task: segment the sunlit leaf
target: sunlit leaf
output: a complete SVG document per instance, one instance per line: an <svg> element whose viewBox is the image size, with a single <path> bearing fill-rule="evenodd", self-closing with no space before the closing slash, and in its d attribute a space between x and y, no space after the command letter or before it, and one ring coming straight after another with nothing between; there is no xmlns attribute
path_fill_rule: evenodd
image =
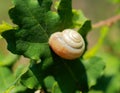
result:
<svg viewBox="0 0 120 93"><path fill-rule="evenodd" d="M14 83L15 78L12 74L12 72L6 67L0 67L0 86L1 84L0 88L0 92L3 93L10 87L13 86L13 81Z"/></svg>
<svg viewBox="0 0 120 93"><path fill-rule="evenodd" d="M59 89L64 93L75 93L77 89L78 90L85 91L86 93L91 86L95 84L95 82L98 77L101 73L104 67L104 65L101 59L95 57L94 60L89 60L88 63L84 64L84 59L82 62L81 58L76 59L71 61L65 60L57 56L50 48L48 44L48 40L51 34L57 31L62 31L63 29L76 27L77 20L75 19L75 15L79 18L81 23L79 23L80 27L78 28L78 32L82 34L83 38L86 38L86 36L88 32L91 28L91 23L80 11L80 13L72 11L72 0L61 0L58 6L58 8L56 12L51 10L52 0L13 0L14 6L14 7L9 10L9 14L14 24L15 24L19 27L16 29L12 29L2 33L2 35L6 40L8 44L8 48L12 53L20 55L24 55L24 56L29 58L32 59L30 66L30 67L25 70L19 75L18 76L18 80L21 79L22 84L31 89L43 87L41 88L45 88L45 84L44 79L49 76L53 76L58 85L59 86L54 85L58 88L57 92ZM92 70L91 66L92 67L97 70L96 71L92 73L93 68ZM89 70L85 67L87 66L90 68ZM99 66L96 66L97 62ZM94 82L94 83L91 83L91 81ZM96 61L95 63L93 62Z"/></svg>
<svg viewBox="0 0 120 93"><path fill-rule="evenodd" d="M54 91L63 91L61 92L64 93L75 93L77 89L78 90L84 91L88 91L89 88L96 84L96 82L99 76L101 76L102 72L102 71L104 68L104 63L100 58L94 57L90 59L85 61L86 60L80 61L76 60L72 61L66 63L66 60L62 60L58 58L56 59L54 64L52 65L47 69L43 69L45 65L45 63L41 63L32 65L30 69L35 74L25 73L27 74L23 75L27 77L26 80L28 80L32 77L36 77L38 81L39 81L41 86L46 86L48 89L48 91L52 91L54 87L57 87L58 89ZM35 85L30 82L29 81L27 85L31 84L33 85ZM30 77L28 77L26 76L30 75ZM45 78L45 82L44 80ZM26 82L25 80L24 82ZM58 92L54 92L56 93ZM57 60L58 59L60 60ZM52 76L54 77L51 77ZM59 85L56 85L57 84Z"/></svg>
<svg viewBox="0 0 120 93"><path fill-rule="evenodd" d="M19 57L19 56L11 54L10 52L6 57L4 54L4 57L2 53L0 56L0 66L9 66L16 62Z"/></svg>
<svg viewBox="0 0 120 93"><path fill-rule="evenodd" d="M9 24L5 22L4 21L1 25L0 23L0 34L5 31L8 30L13 29L13 27Z"/></svg>

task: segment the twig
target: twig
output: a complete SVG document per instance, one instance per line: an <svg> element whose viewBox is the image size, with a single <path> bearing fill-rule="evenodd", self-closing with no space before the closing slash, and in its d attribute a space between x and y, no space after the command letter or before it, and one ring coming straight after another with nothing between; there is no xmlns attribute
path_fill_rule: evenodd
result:
<svg viewBox="0 0 120 93"><path fill-rule="evenodd" d="M106 26L105 25L110 27L111 26L115 23L120 20L120 14L115 16L114 16L110 18L109 18L106 20L101 21L92 25L93 28L98 28L102 26Z"/></svg>

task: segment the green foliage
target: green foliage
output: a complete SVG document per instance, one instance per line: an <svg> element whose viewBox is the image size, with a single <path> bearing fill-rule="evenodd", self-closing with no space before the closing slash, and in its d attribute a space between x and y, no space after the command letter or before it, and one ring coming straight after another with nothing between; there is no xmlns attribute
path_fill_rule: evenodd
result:
<svg viewBox="0 0 120 93"><path fill-rule="evenodd" d="M86 50L87 48L87 42L86 37L88 33L91 28L91 21L86 18L80 10L76 10L72 9L72 0L60 0L59 3L57 1L57 11L51 10L52 0L13 0L14 7L9 10L9 15L14 24L18 26L12 27L7 24L0 25L3 29L1 31L3 38L7 40L8 45L8 49L13 53L18 55L22 55L30 59L30 62L26 66L22 65L18 66L12 73L12 68L15 64L15 61L20 57L14 55L6 57L0 55L0 85L5 84L0 88L0 92L7 93L33 93L37 90L42 90L46 93L77 93L81 92L86 93L96 93L100 91L104 91L106 93L110 93L109 91L119 90L119 86L120 86L117 82L120 76L115 73L119 73L118 69L119 67L115 69L111 69L111 65L117 67L118 63L112 64L112 60L110 66L106 59L108 59L103 57L104 61L100 58L95 56L98 50L101 46L107 33L109 29L104 27L101 31L101 35L99 41L96 45L92 50L87 52L85 59L81 57L77 59L73 60L66 60L61 58L54 53L50 48L48 44L48 40L51 34L58 31L62 31L64 29L70 28L74 29L78 29L78 31L83 37L86 43ZM109 88L105 90L106 86L103 90L100 86L101 81L104 84L102 81L106 81L110 76L110 84ZM109 74L110 68L112 72L113 70L113 75ZM111 85L116 83L118 84L114 87ZM5 62L2 60L6 58ZM105 62L107 67L105 68ZM105 69L105 73L103 70ZM9 74L9 78L7 77ZM111 90L111 86L113 89ZM110 61L111 59L107 60Z"/></svg>
<svg viewBox="0 0 120 93"><path fill-rule="evenodd" d="M119 3L120 1L120 0L109 0L110 2L115 3Z"/></svg>
<svg viewBox="0 0 120 93"><path fill-rule="evenodd" d="M19 57L19 56L11 54L11 53L6 56L1 53L0 54L0 66L10 66L14 64Z"/></svg>
<svg viewBox="0 0 120 93"><path fill-rule="evenodd" d="M101 74L101 72L104 68L104 63L100 58L94 57L90 59L85 61L84 60L80 62L77 60L72 61L68 63L64 62L67 60L61 60L61 59L54 61L57 62L53 64L49 69L44 72L43 73L42 69L40 65L42 64L32 64L34 65L30 68L31 70L31 71L26 73L25 73L24 77L25 75L24 81L22 80L24 83L24 84L28 86L29 84L34 86L34 85L32 81L34 80L34 82L36 81L34 77L35 75L42 86L46 86L49 92L54 93L54 92L51 91L57 91L56 93L74 93L76 90L87 91L89 90L87 89L96 84L96 78L98 78ZM57 87L58 89L56 90L55 87ZM29 73L32 71L33 73ZM35 83L38 84L39 86L39 83ZM99 68L98 66L99 64ZM32 74L34 73L34 75ZM26 81L25 79L26 77ZM29 82L30 80L31 82ZM27 82L24 82L25 81ZM60 90L59 88L60 87ZM63 92L60 92L61 91Z"/></svg>
<svg viewBox="0 0 120 93"><path fill-rule="evenodd" d="M72 17L73 15L71 7L71 1L67 1L62 0L59 5L58 10L58 14L55 12L50 11L51 4L51 0L42 1L40 0L36 1L38 0L33 1L33 0L29 1L31 0L22 1L24 0L16 0L18 1L14 1L15 7L11 9L10 9L9 13L11 18L15 24L19 25L19 29L15 30L14 29L7 32L3 33L3 35L7 40L9 44L8 47L8 49L14 53L21 54L35 60L39 60L39 58L44 57L45 59L49 57L49 58L51 57L50 50L48 44L48 39L49 37L53 32L60 31L66 28L71 28L73 23ZM79 22L79 25L83 25L88 21L85 17L84 18L82 13L81 14L80 12L81 24ZM86 28L85 33L87 33L87 32L90 28L90 26L88 26L89 28ZM63 3L66 3L67 2L68 7ZM76 14L77 13L73 14L76 15ZM76 21L75 19L74 23ZM89 25L91 24L86 24ZM11 36L12 34L12 38ZM47 51L47 55L46 53ZM39 52L40 51L42 52Z"/></svg>
<svg viewBox="0 0 120 93"><path fill-rule="evenodd" d="M0 86L1 84L0 91L2 93L16 93L21 92L26 90L26 88L20 84L19 84L15 86L14 83L15 78L13 74L12 73L12 72L9 68L5 67L0 67Z"/></svg>
<svg viewBox="0 0 120 93"><path fill-rule="evenodd" d="M8 30L12 29L13 27L10 25L4 22L1 24L0 25L0 34L5 31Z"/></svg>
<svg viewBox="0 0 120 93"><path fill-rule="evenodd" d="M96 85L92 87L92 88L90 92L91 93L99 93L100 90L101 92L100 93L102 92L107 93L119 93L120 89L120 82L119 84L120 78L120 71L119 70L120 66L119 59L114 56L110 54L104 53L102 53L103 57L102 55L103 60L105 60L106 64L106 69L105 67L104 74L103 73L102 77L99 78Z"/></svg>
<svg viewBox="0 0 120 93"><path fill-rule="evenodd" d="M0 82L1 80L0 85L2 85L0 88L0 92L2 93L8 88L9 88L14 81L14 78L11 71L7 68L5 67L0 67ZM8 76L9 76L9 77L8 78Z"/></svg>
<svg viewBox="0 0 120 93"><path fill-rule="evenodd" d="M1 33L7 30L9 30L13 28L12 26L4 22L1 24L0 25L0 38L2 38Z"/></svg>

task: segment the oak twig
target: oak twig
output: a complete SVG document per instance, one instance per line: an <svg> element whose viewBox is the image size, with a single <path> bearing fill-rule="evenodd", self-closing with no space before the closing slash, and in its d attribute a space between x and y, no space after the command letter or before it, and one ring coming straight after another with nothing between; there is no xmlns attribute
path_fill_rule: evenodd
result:
<svg viewBox="0 0 120 93"><path fill-rule="evenodd" d="M120 20L120 14L115 16L114 16L105 20L99 22L92 25L93 28L98 28L102 26L106 26L105 25L110 27L111 26L115 23Z"/></svg>

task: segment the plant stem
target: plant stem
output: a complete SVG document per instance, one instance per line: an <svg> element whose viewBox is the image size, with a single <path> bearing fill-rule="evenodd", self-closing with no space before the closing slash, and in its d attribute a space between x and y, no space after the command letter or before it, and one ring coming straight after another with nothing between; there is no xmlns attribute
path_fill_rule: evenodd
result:
<svg viewBox="0 0 120 93"><path fill-rule="evenodd" d="M116 23L116 22L120 20L120 14L119 14L117 15L116 15L112 17L102 21L96 23L92 25L92 28L98 28L102 26L106 26L105 25L110 27L111 26Z"/></svg>

